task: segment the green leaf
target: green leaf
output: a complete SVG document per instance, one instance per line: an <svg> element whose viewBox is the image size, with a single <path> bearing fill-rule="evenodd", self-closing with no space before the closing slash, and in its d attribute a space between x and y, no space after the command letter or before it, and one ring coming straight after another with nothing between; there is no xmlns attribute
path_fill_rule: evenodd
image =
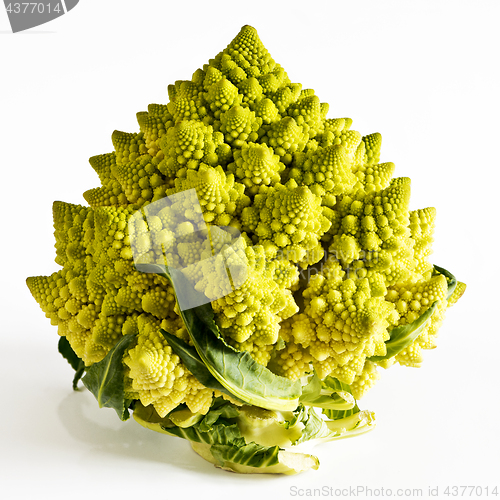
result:
<svg viewBox="0 0 500 500"><path fill-rule="evenodd" d="M82 380L83 383L96 398L101 408L104 407L113 408L117 413L121 420L127 420L129 416L128 408L130 400L125 399L124 390L124 368L122 360L124 352L134 339L135 334L130 334L121 338L106 356L103 360L90 366Z"/></svg>
<svg viewBox="0 0 500 500"><path fill-rule="evenodd" d="M349 416L347 416L341 419L331 420L325 421L325 424L332 433L332 436L325 440L335 440L353 437L371 431L375 426L375 416L373 412L367 411L358 411Z"/></svg>
<svg viewBox="0 0 500 500"><path fill-rule="evenodd" d="M58 349L61 354L69 363L75 371L75 373L72 384L73 390L77 390L78 381L80 380L85 370L85 365L83 361L76 354L71 347L66 337L61 336L58 345Z"/></svg>
<svg viewBox="0 0 500 500"><path fill-rule="evenodd" d="M58 350L60 354L64 357L75 371L79 368L79 363L81 360L72 349L70 344L66 337L61 336L58 343Z"/></svg>
<svg viewBox="0 0 500 500"><path fill-rule="evenodd" d="M427 310L414 321L411 323L394 328L390 332L390 339L386 343L387 353L383 356L373 356L367 359L374 362L381 361L392 357L398 354L415 341L427 324L438 305L438 301L435 301Z"/></svg>
<svg viewBox="0 0 500 500"><path fill-rule="evenodd" d="M78 383L79 381L82 377L85 371L85 363L81 359L78 367L73 378L72 384L73 390L78 390Z"/></svg>
<svg viewBox="0 0 500 500"><path fill-rule="evenodd" d="M314 441L314 444L351 437L363 433L370 431L374 428L374 414L368 411L356 412L341 419L331 420L325 420L318 415L313 408L307 408L306 412L302 413L301 418L301 422L304 426L301 437L292 444L299 445L306 442Z"/></svg>
<svg viewBox="0 0 500 500"><path fill-rule="evenodd" d="M161 425L162 430L168 434L186 439L190 441L211 444L232 444L240 446L245 444L245 441L241 434L237 424L220 423L213 426L210 431L203 431L199 429L199 425L194 425L189 427L183 428L175 426L171 427Z"/></svg>
<svg viewBox="0 0 500 500"><path fill-rule="evenodd" d="M413 322L409 324L397 327L391 330L390 334L390 338L386 343L387 352L385 356L373 356L367 359L371 361L376 362L388 359L398 354L407 347L413 343L420 334L427 324L438 305L438 301L435 301L422 315ZM446 277L448 284L446 301L450 298L456 288L457 282L455 276L445 269L438 266L434 265L434 274L441 274Z"/></svg>
<svg viewBox="0 0 500 500"><path fill-rule="evenodd" d="M215 321L211 304L209 303L187 310L180 310L181 316L199 357L215 379L237 398L249 404L268 409L288 411L296 408L301 391L300 381L292 381L284 377L278 376L254 360L248 352L241 352L228 345L221 336ZM166 274L160 266L148 265L149 272L156 268L158 274L168 279L174 287L176 295L180 287L184 294L193 287L179 270L169 268ZM170 275L175 274L175 279Z"/></svg>
<svg viewBox="0 0 500 500"><path fill-rule="evenodd" d="M307 454L281 450L276 447L262 447L253 443L240 447L225 445L211 445L203 443L191 442L193 450L206 460L223 469L246 474L263 473L292 475L312 469L317 470L319 466L319 462L316 456Z"/></svg>
<svg viewBox="0 0 500 500"><path fill-rule="evenodd" d="M188 369L202 385L208 388L218 390L233 397L235 396L231 393L221 384L217 380L211 373L202 361L194 347L190 346L181 339L161 329L160 331L167 341L174 352L181 359Z"/></svg>
<svg viewBox="0 0 500 500"><path fill-rule="evenodd" d="M352 395L352 391L349 385L340 381L340 380L331 376L327 376L322 382L323 386L327 387L329 389L338 393L347 393Z"/></svg>
<svg viewBox="0 0 500 500"><path fill-rule="evenodd" d="M315 371L310 378L307 384L302 387L302 391L301 395L299 399L301 403L307 404L307 401L310 401L317 397L317 396L321 391L321 381Z"/></svg>
<svg viewBox="0 0 500 500"><path fill-rule="evenodd" d="M285 420L280 420L276 419L276 423L281 426L287 430L294 428L306 418L306 415L310 408L303 404L299 404L297 408L291 412L291 418L285 418ZM295 438L290 441L295 442Z"/></svg>
<svg viewBox="0 0 500 500"><path fill-rule="evenodd" d="M275 375L265 367L254 360L248 352L240 352L228 345L221 337L213 318L213 313L210 303L181 313L183 317L193 343L200 357L215 378L232 394L249 404L272 410L292 410L296 408L301 391L300 382Z"/></svg>
<svg viewBox="0 0 500 500"><path fill-rule="evenodd" d="M269 447L264 447L253 442L242 446L230 445L219 445L215 444L211 446L210 450L215 459L223 466L225 462L230 462L251 467L263 468L279 464L278 452L279 454L279 446Z"/></svg>
<svg viewBox="0 0 500 500"><path fill-rule="evenodd" d="M302 417L301 422L303 423L304 427L300 438L293 442L293 445L297 445L312 440L328 440L333 437L331 432L326 425L324 420L315 412L313 408L307 408L306 412L302 413Z"/></svg>
<svg viewBox="0 0 500 500"><path fill-rule="evenodd" d="M347 410L355 406L355 400L352 394L349 386L330 376L321 381L315 371L308 383L302 389L302 394L299 401L305 405L317 407L325 409L343 410Z"/></svg>
<svg viewBox="0 0 500 500"><path fill-rule="evenodd" d="M352 408L347 410L343 410L325 409L322 412L328 419L333 420L337 420L345 418L360 412L359 408L356 403L356 405Z"/></svg>
<svg viewBox="0 0 500 500"><path fill-rule="evenodd" d="M199 424L198 428L200 431L207 432L211 431L215 423L221 419L221 418L225 420L235 418L239 416L239 410L234 406L230 403L222 399L218 400L216 399L213 404L212 408Z"/></svg>
<svg viewBox="0 0 500 500"><path fill-rule="evenodd" d="M450 298L453 293L455 289L457 284L457 280L454 275L445 269L438 266L434 265L434 270L438 273L444 275L447 279L448 285L447 296L447 300Z"/></svg>
<svg viewBox="0 0 500 500"><path fill-rule="evenodd" d="M307 410L301 403L298 408L292 412L276 412L271 410L267 410L254 406L245 405L238 407L239 415L236 420L243 436L247 442L256 442L264 446L273 446L277 445L281 448L289 448L295 440L301 436L302 427L300 424L302 416L302 412Z"/></svg>

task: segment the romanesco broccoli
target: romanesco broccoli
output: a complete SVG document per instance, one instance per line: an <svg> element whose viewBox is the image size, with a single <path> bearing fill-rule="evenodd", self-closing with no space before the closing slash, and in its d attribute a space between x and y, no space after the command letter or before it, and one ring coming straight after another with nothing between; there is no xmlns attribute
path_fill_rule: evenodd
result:
<svg viewBox="0 0 500 500"><path fill-rule="evenodd" d="M189 440L200 455L220 467L240 472L282 472L288 474L319 467L317 457L297 451L305 444L356 435L374 428L373 413L359 410L356 402L380 379L379 367L388 368L396 363L417 368L423 362L423 352L434 347L446 311L465 292L465 285L430 261L436 215L435 208L410 210L410 178L394 176L395 164L381 161L381 134L364 135L352 129L351 118L326 118L330 108L312 90L294 82L263 46L254 27L244 26L234 40L190 78L168 85L168 104L150 104L147 111L137 112L138 132L112 132L113 151L89 158L101 185L82 194L88 206L55 201L53 208L56 262L61 268L49 276L29 277L26 285L60 335L59 349L76 370L74 386L84 371L83 381L103 406L113 407L124 420L132 409L134 418L145 427Z"/></svg>

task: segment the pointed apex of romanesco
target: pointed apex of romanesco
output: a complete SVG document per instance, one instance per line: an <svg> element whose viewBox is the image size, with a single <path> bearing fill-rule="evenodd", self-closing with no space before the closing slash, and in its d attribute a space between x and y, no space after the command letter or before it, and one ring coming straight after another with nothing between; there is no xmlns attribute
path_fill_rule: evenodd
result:
<svg viewBox="0 0 500 500"><path fill-rule="evenodd" d="M379 162L380 158L380 154L382 142L382 137L380 133L374 133L363 137L363 141L365 145L365 163L368 165L373 165Z"/></svg>
<svg viewBox="0 0 500 500"><path fill-rule="evenodd" d="M244 76L249 77L255 77L258 79L274 70L276 66L276 64L260 39L256 29L247 25L242 27L239 33L226 48L225 50L218 54L209 64L216 67L220 70L232 80L237 79L242 81Z"/></svg>

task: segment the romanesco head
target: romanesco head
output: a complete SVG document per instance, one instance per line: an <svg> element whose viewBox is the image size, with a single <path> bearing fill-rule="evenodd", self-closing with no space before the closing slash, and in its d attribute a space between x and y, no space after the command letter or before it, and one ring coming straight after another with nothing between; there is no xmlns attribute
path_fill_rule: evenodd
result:
<svg viewBox="0 0 500 500"><path fill-rule="evenodd" d="M114 151L94 156L89 160L102 185L83 193L89 207L56 201L53 208L56 262L62 268L50 276L29 277L27 284L43 311L87 367L103 359L124 335L135 334L136 339L125 355L127 397L152 406L162 418L182 403L195 413L207 413L215 393L201 384L178 357L161 334L160 327L188 343L190 339L181 317L173 288L163 276L138 272L134 265L134 254L175 268L210 300L216 323L225 342L280 375L296 380L316 372L322 380L328 375L350 385L355 397L361 397L380 378L376 367L393 365L420 366L423 350L433 348L447 308L463 294L466 286L459 281L452 294L449 280L430 263L436 214L435 208L410 210L410 178L393 176L395 167L392 162L380 162L382 138L378 132L364 135L352 128L352 118L328 118L329 107L313 91L291 81L285 70L270 55L252 26L244 26L233 42L193 73L191 80L180 80L168 86L168 103L149 105L147 111L137 112L138 131L130 133L116 131L111 135ZM391 358L385 360L392 330L416 321L436 303L432 316L412 342ZM193 192L197 203L180 193ZM223 232L225 225L239 234ZM171 199L156 212L153 207ZM148 217L132 217L140 211Z"/></svg>

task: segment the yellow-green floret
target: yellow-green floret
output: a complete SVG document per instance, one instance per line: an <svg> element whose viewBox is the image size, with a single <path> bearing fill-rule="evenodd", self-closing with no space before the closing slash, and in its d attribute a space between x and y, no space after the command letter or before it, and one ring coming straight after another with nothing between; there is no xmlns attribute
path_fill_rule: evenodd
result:
<svg viewBox="0 0 500 500"><path fill-rule="evenodd" d="M175 180L175 189L167 191L171 194L185 191L191 189L195 189L203 214L205 222L220 226L229 226L233 222L233 218L241 212L242 208L250 204L250 199L244 194L245 188L243 184L235 182L233 174L226 175L221 166L211 167L202 163L197 171L193 170L188 170L186 179L181 178Z"/></svg>
<svg viewBox="0 0 500 500"><path fill-rule="evenodd" d="M432 273L433 267L428 258L432 252L433 235L435 226L436 213L436 209L432 207L422 209L414 210L409 213L410 219L409 227L411 231L411 238L415 241L414 250L414 256L417 263L415 271L428 280Z"/></svg>
<svg viewBox="0 0 500 500"><path fill-rule="evenodd" d="M298 309L291 294L291 292L274 279L274 263L267 264L263 246L245 247L247 277L243 284L236 290L212 302L216 320L223 334L239 344L246 342L261 346L273 345L278 341L279 322L296 313ZM248 343L247 347L251 347Z"/></svg>
<svg viewBox="0 0 500 500"><path fill-rule="evenodd" d="M249 143L234 152L234 163L228 164L228 170L234 173L237 179L245 185L246 191L249 195L254 195L258 193L261 186L265 186L274 185L281 180L280 174L286 167L279 161L279 156L274 154L272 149L263 144L259 144Z"/></svg>
<svg viewBox="0 0 500 500"><path fill-rule="evenodd" d="M356 178L352 171L352 161L348 154L347 149L341 145L332 145L324 148L320 147L310 152L296 156L295 167L290 170L290 178L296 179L297 183L309 186L312 190L323 198L323 204L327 206L333 207L336 201L335 196L350 192L355 182Z"/></svg>
<svg viewBox="0 0 500 500"><path fill-rule="evenodd" d="M438 330L442 323L447 306L447 292L448 284L445 276L439 274L429 279L404 285L397 285L389 288L386 299L394 304L400 316L396 326L412 323L437 301L438 305L429 322L413 343L395 356L394 360L403 365L419 367L423 360L422 349L432 349L436 347L436 339Z"/></svg>
<svg viewBox="0 0 500 500"><path fill-rule="evenodd" d="M352 383L355 377L362 372L367 357L385 355L386 351L385 341L389 339L388 326L396 321L397 313L393 304L385 300L378 290L373 294L368 278L356 279L346 278L346 273L337 261L329 261L320 272L312 276L303 293L305 305L304 312L299 314L292 324L292 335L295 342L307 348L313 359L313 365L321 378L331 375L348 384Z"/></svg>
<svg viewBox="0 0 500 500"><path fill-rule="evenodd" d="M136 346L129 350L123 361L128 368L126 377L127 395L130 399L139 399L144 406L152 405L160 416L164 417L181 403L185 403L193 413L206 413L209 409L214 391L203 387L185 367L177 355L173 353L171 348L160 332L160 321L145 314L138 317L138 333Z"/></svg>
<svg viewBox="0 0 500 500"><path fill-rule="evenodd" d="M284 185L279 184L256 195L253 206L245 208L242 213L242 219L243 229L254 233L257 241L263 244L269 256L283 255L285 259L298 263L303 267L319 261L323 256L324 252L319 240L324 233L329 229L330 223L323 213L320 197L314 195L307 186L300 186L292 179Z"/></svg>
<svg viewBox="0 0 500 500"><path fill-rule="evenodd" d="M409 227L409 217L410 179L402 177L393 179L388 187L371 195L367 195L361 190L353 197L346 195L337 206L340 221L333 237L333 242L329 250L346 266L357 260L363 260L366 268L382 273L387 284L394 284L405 281L411 277L417 263L414 256L414 244Z"/></svg>

